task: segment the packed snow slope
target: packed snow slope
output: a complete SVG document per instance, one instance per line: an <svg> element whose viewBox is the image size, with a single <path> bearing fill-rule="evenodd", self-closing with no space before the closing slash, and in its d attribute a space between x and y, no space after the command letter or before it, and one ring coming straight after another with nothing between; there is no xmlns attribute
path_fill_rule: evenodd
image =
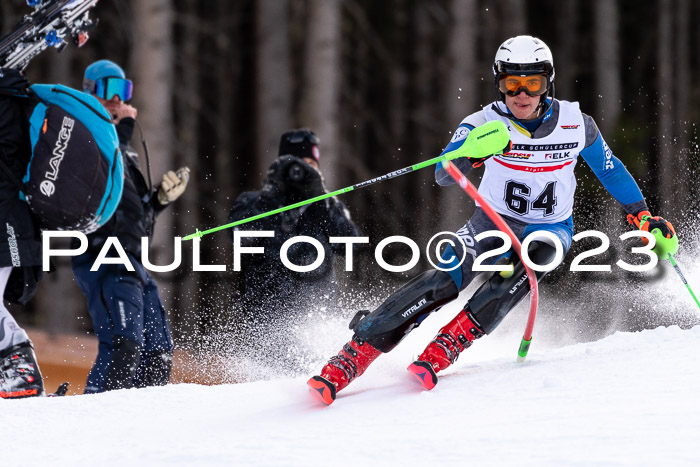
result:
<svg viewBox="0 0 700 467"><path fill-rule="evenodd" d="M405 368L433 330L412 333L393 353L381 357L364 375L342 392L331 407L318 406L310 397L304 384L308 376L216 386L185 385L117 391L99 395L0 401L0 417L6 435L0 465L74 466L319 465L526 465L579 466L602 465L699 465L700 453L700 325L686 330L675 326L632 333L616 333L599 341L555 348L534 344L525 363L515 363L518 338L515 334L489 336L464 353L456 365L444 372L436 389L425 393L411 380Z"/></svg>

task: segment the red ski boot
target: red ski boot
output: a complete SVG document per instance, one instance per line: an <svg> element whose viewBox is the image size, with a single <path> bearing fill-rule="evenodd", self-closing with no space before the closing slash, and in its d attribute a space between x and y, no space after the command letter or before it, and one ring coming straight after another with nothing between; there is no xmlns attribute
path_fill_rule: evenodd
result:
<svg viewBox="0 0 700 467"><path fill-rule="evenodd" d="M443 370L456 361L460 353L471 345L474 340L484 335L484 333L471 314L466 309L459 312L457 316L439 331L438 335L433 339L416 361L409 365L408 369L426 389L431 390L437 383L437 373Z"/></svg>
<svg viewBox="0 0 700 467"><path fill-rule="evenodd" d="M322 370L320 376L313 376L307 383L312 394L328 406L335 400L337 392L343 389L354 379L363 374L368 367L382 352L365 342L358 341L355 336L336 356L332 357Z"/></svg>

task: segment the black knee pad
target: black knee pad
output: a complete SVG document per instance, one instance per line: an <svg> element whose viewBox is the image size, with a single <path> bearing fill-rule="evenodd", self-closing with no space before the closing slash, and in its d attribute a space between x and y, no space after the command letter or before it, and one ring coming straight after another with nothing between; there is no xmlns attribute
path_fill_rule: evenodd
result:
<svg viewBox="0 0 700 467"><path fill-rule="evenodd" d="M523 299L530 289L528 277L523 264L519 260L514 263L514 272L510 278L504 278L497 272L488 280L479 287L465 307L467 311L471 312L487 334L493 331L510 311ZM545 242L533 241L528 248L529 257L533 263L541 265L549 264L554 258L556 254L555 247ZM535 271L538 283L547 273L543 271Z"/></svg>
<svg viewBox="0 0 700 467"><path fill-rule="evenodd" d="M137 369L140 363L140 347L138 343L130 339L118 335L113 337L113 352L105 382L105 391L128 388L134 387L134 381Z"/></svg>
<svg viewBox="0 0 700 467"><path fill-rule="evenodd" d="M417 276L388 298L377 309L365 316L352 327L358 340L368 343L382 352L389 352L415 327L416 327L431 313L458 296L459 290L450 275L440 270L431 270Z"/></svg>

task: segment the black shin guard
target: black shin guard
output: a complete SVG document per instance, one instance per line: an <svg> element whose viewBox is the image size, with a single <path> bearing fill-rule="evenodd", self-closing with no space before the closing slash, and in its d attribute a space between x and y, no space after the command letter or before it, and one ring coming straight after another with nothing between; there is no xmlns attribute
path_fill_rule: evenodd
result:
<svg viewBox="0 0 700 467"><path fill-rule="evenodd" d="M491 333L500 323L507 314L523 299L530 289L528 277L522 262L518 261L514 264L514 274L508 278L504 278L497 272L488 280L479 287L465 307L466 311L471 313L487 334ZM556 248L544 242L533 241L528 248L529 257L533 263L542 265L550 263L556 255ZM547 274L543 271L535 271L538 282Z"/></svg>
<svg viewBox="0 0 700 467"><path fill-rule="evenodd" d="M437 270L433 270L423 273L413 279L384 301L377 309L365 316L354 325L353 329L357 338L383 352L389 352L415 327L416 327L431 313L458 296L459 290L451 276L445 272Z"/></svg>
<svg viewBox="0 0 700 467"><path fill-rule="evenodd" d="M122 336L114 336L113 341L113 353L108 372L106 377L104 390L107 391L134 387L134 380L140 361L140 347L138 343Z"/></svg>

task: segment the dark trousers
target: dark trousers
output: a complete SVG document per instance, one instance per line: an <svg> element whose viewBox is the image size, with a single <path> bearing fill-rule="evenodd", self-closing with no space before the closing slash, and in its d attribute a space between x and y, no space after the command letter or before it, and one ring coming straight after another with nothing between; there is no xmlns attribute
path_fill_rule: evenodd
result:
<svg viewBox="0 0 700 467"><path fill-rule="evenodd" d="M86 383L85 393L95 393L113 389L166 384L169 379L173 348L166 312L160 299L155 281L135 257L128 255L135 270L130 272L122 265L103 265L96 271L89 271L97 256L87 253L73 258L72 265L76 282L86 297L94 331L99 340L99 351Z"/></svg>

